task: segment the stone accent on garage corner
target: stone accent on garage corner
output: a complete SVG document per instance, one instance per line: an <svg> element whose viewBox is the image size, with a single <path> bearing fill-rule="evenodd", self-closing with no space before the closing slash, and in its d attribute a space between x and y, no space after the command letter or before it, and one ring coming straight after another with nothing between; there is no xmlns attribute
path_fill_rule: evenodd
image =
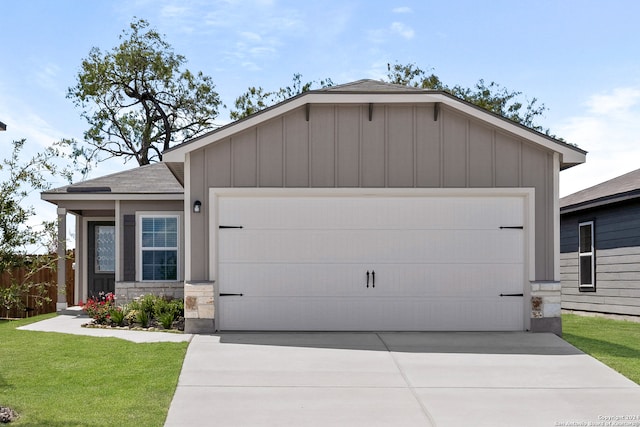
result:
<svg viewBox="0 0 640 427"><path fill-rule="evenodd" d="M552 332L559 336L562 336L561 315L561 283L554 281L537 281L531 283L531 332Z"/></svg>
<svg viewBox="0 0 640 427"><path fill-rule="evenodd" d="M214 333L214 317L215 313L214 302L214 282L188 282L184 284L184 302L185 324L185 333Z"/></svg>

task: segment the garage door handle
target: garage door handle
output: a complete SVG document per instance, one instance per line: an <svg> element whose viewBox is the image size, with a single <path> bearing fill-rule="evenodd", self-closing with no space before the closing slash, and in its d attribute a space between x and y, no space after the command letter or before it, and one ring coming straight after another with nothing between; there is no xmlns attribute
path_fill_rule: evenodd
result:
<svg viewBox="0 0 640 427"><path fill-rule="evenodd" d="M522 229L525 227L521 226L501 226L498 228L503 229Z"/></svg>
<svg viewBox="0 0 640 427"><path fill-rule="evenodd" d="M501 293L500 296L501 297L523 297L524 295L523 293L519 293L505 294Z"/></svg>
<svg viewBox="0 0 640 427"><path fill-rule="evenodd" d="M369 281L370 273L367 269L366 274L366 287L369 288Z"/></svg>
<svg viewBox="0 0 640 427"><path fill-rule="evenodd" d="M243 294L241 293L220 293L219 295L220 297L227 296L243 296Z"/></svg>
<svg viewBox="0 0 640 427"><path fill-rule="evenodd" d="M372 287L375 288L375 271L372 270Z"/></svg>

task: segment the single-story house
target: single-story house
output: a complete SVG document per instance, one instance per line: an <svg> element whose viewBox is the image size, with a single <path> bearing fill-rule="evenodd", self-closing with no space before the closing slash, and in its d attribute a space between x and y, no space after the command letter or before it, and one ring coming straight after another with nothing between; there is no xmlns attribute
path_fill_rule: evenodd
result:
<svg viewBox="0 0 640 427"><path fill-rule="evenodd" d="M67 212L76 215L77 300L103 289L127 298L149 291L184 296L187 331L261 330L348 331L372 330L491 331L561 331L558 193L560 171L586 161L584 151L518 124L448 94L367 80L307 92L163 152L163 162L44 192L42 197L58 206L60 236L65 236Z"/></svg>
<svg viewBox="0 0 640 427"><path fill-rule="evenodd" d="M562 309L595 312L627 315L640 315L640 169L623 175L567 196L560 200L561 230L561 263Z"/></svg>

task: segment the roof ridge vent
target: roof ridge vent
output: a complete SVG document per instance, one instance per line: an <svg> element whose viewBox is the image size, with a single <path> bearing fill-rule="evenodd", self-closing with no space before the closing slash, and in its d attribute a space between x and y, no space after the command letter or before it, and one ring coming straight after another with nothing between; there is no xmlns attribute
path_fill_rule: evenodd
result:
<svg viewBox="0 0 640 427"><path fill-rule="evenodd" d="M67 193L111 193L111 188L106 186L73 186L66 189Z"/></svg>

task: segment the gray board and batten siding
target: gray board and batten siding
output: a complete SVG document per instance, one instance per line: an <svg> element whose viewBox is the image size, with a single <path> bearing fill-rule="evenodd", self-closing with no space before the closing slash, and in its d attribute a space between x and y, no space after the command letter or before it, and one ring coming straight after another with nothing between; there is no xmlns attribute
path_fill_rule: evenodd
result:
<svg viewBox="0 0 640 427"><path fill-rule="evenodd" d="M535 188L536 267L535 278L540 281L554 280L554 246L553 237L554 215L554 154L552 150L527 142L518 136L487 125L479 120L441 104L311 104L294 109L190 152L188 157L190 197L205 201L209 188L234 187L329 188ZM204 215L191 213L191 258L191 281L208 280L207 248L209 232L208 207L206 202L203 206Z"/></svg>
<svg viewBox="0 0 640 427"><path fill-rule="evenodd" d="M629 200L562 214L561 227L561 257L560 266L562 289L562 309L631 315L640 315L640 199L636 198ZM578 267L579 224L588 221L594 221L594 241L595 287L581 292L578 285L579 277Z"/></svg>

